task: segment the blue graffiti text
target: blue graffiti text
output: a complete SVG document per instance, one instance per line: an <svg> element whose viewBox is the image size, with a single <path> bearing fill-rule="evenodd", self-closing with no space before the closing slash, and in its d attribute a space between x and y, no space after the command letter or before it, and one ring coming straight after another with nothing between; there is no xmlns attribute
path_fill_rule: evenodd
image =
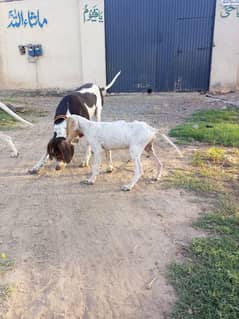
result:
<svg viewBox="0 0 239 319"><path fill-rule="evenodd" d="M17 28L24 27L24 28L28 27L32 28L37 27L43 28L48 22L49 21L45 18L41 18L39 10L34 11L30 10L29 9L25 15L23 11L24 10L18 10L14 9L9 11L9 19L10 21L7 27L8 28Z"/></svg>
<svg viewBox="0 0 239 319"><path fill-rule="evenodd" d="M83 11L84 23L91 22L96 22L100 23L104 22L104 18L103 11L101 10L95 5L90 8L89 8L87 4L84 7Z"/></svg>

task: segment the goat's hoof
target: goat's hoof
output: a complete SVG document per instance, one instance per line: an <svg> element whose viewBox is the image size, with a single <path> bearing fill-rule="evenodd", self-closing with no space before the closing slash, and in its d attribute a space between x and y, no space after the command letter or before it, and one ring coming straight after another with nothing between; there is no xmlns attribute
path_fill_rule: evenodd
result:
<svg viewBox="0 0 239 319"><path fill-rule="evenodd" d="M131 189L132 188L128 185L123 185L121 188L122 191L130 191Z"/></svg>
<svg viewBox="0 0 239 319"><path fill-rule="evenodd" d="M61 164L57 164L55 168L55 170L63 170L65 168L66 164L64 163L59 163Z"/></svg>
<svg viewBox="0 0 239 319"><path fill-rule="evenodd" d="M158 177L153 177L151 180L152 183L156 182L160 180L160 176Z"/></svg>
<svg viewBox="0 0 239 319"><path fill-rule="evenodd" d="M29 168L28 173L33 175L35 174L38 174L39 170L34 168L30 169Z"/></svg>
<svg viewBox="0 0 239 319"><path fill-rule="evenodd" d="M17 158L19 155L19 153L17 152L12 152L10 155L11 158Z"/></svg>
<svg viewBox="0 0 239 319"><path fill-rule="evenodd" d="M88 163L84 161L80 163L79 167L81 168L88 167Z"/></svg>
<svg viewBox="0 0 239 319"><path fill-rule="evenodd" d="M109 166L108 168L107 166L106 173L110 173L109 174L113 172L114 169L113 166Z"/></svg>
<svg viewBox="0 0 239 319"><path fill-rule="evenodd" d="M94 182L88 179L84 180L80 183L87 185L93 185L94 183Z"/></svg>

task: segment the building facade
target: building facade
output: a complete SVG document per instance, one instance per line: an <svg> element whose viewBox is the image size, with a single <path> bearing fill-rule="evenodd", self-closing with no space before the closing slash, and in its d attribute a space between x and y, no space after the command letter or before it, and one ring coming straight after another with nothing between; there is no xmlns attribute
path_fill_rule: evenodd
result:
<svg viewBox="0 0 239 319"><path fill-rule="evenodd" d="M112 90L116 92L144 92L150 89L157 92L168 91L219 91L235 90L239 88L239 47L236 36L239 29L239 0L147 0L59 0L43 1L32 0L0 1L0 89L71 89L87 82L94 82L103 87L121 69L121 76Z"/></svg>
<svg viewBox="0 0 239 319"><path fill-rule="evenodd" d="M104 3L100 0L88 1L70 0L45 0L41 1L33 0L25 0L21 1L8 1L0 2L0 88L15 89L22 88L27 89L72 88L78 86L82 83L94 81L100 85L105 85L105 53L104 30ZM37 52L36 44L40 46Z"/></svg>
<svg viewBox="0 0 239 319"><path fill-rule="evenodd" d="M239 32L239 0L217 0L213 43L212 56L212 61L210 73L210 91L223 92L227 92L231 90L239 90L239 43L237 40L237 36Z"/></svg>

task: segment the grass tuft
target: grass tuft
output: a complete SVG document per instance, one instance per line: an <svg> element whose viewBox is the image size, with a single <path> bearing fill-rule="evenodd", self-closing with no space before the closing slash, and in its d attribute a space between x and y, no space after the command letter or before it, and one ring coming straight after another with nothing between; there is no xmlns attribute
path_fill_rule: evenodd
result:
<svg viewBox="0 0 239 319"><path fill-rule="evenodd" d="M10 259L1 257L0 260L0 274L13 269L14 265L14 261Z"/></svg>
<svg viewBox="0 0 239 319"><path fill-rule="evenodd" d="M173 137L177 137L181 143L185 141L187 142L191 142L195 141L204 142L212 144L217 144L225 146L239 147L239 110L229 108L224 110L210 110L197 112L190 117L185 124L180 125L170 131L170 135Z"/></svg>
<svg viewBox="0 0 239 319"><path fill-rule="evenodd" d="M218 182L212 179L206 177L205 175L190 171L175 171L174 173L169 176L165 179L165 185L169 187L173 187L180 188L198 193L209 194L213 194L216 192L222 192L223 190L222 185Z"/></svg>

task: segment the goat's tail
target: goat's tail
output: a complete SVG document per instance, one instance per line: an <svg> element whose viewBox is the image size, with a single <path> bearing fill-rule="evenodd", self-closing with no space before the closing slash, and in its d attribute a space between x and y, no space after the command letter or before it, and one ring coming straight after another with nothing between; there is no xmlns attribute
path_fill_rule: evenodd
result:
<svg viewBox="0 0 239 319"><path fill-rule="evenodd" d="M182 159L183 155L181 151L179 149L166 135L161 133L161 135L170 145L174 147L174 148Z"/></svg>
<svg viewBox="0 0 239 319"><path fill-rule="evenodd" d="M27 125L32 126L33 126L33 124L25 120L14 112L3 103L0 102L0 108L7 113L17 120Z"/></svg>
<svg viewBox="0 0 239 319"><path fill-rule="evenodd" d="M121 73L121 71L119 71L115 76L111 82L104 88L102 89L105 91L106 91L111 88Z"/></svg>

